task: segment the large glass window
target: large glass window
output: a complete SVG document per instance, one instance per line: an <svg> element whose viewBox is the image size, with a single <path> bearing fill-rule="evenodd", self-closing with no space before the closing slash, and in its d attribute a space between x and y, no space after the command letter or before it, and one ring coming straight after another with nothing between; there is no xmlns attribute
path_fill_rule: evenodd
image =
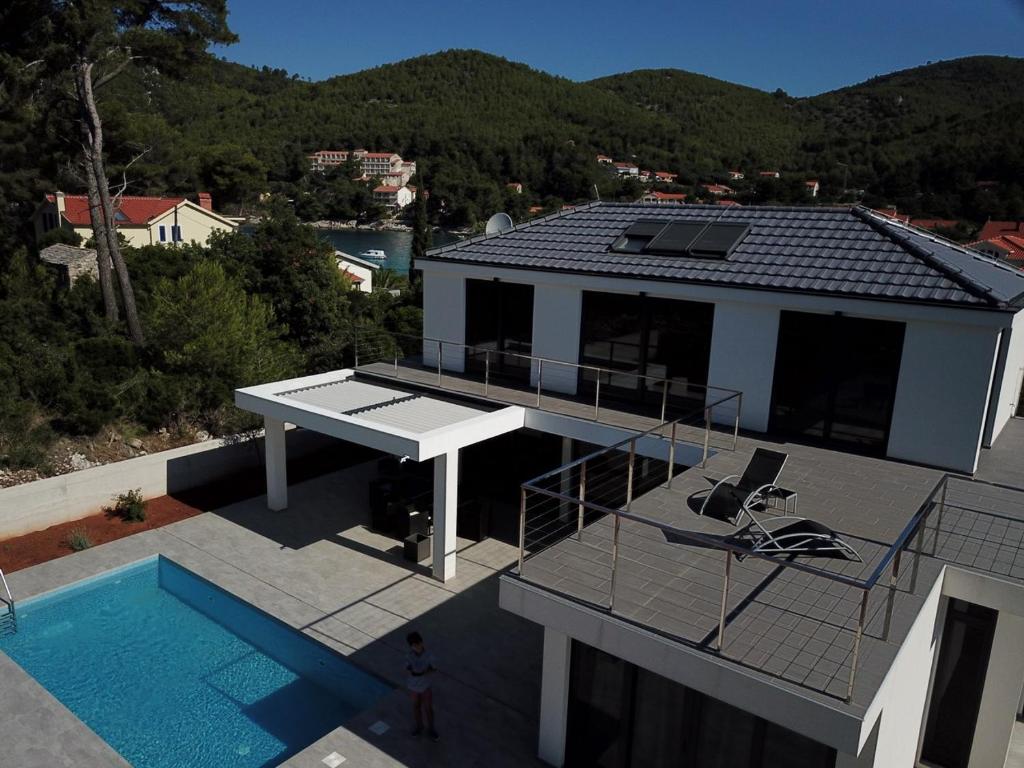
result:
<svg viewBox="0 0 1024 768"><path fill-rule="evenodd" d="M905 327L903 323L785 311L781 313L776 355L771 428L778 432L841 445L866 452L884 454L887 443L900 367Z"/></svg>
<svg viewBox="0 0 1024 768"><path fill-rule="evenodd" d="M702 405L704 397L704 389L688 385L707 383L714 304L647 297L643 295L583 292L581 331L581 364L601 369L584 368L581 375L583 390L593 390L599 378L603 396L638 402L658 402L662 398L664 382L668 381L669 395L677 406L689 398Z"/></svg>
<svg viewBox="0 0 1024 768"><path fill-rule="evenodd" d="M466 283L466 344L474 348L467 352L467 367L471 370L483 370L489 356L491 375L497 378L506 377L529 380L530 364L529 356L532 350L533 304L533 285L469 279Z"/></svg>
<svg viewBox="0 0 1024 768"><path fill-rule="evenodd" d="M833 768L836 751L824 745L579 642L574 642L571 661L566 763L567 767L637 768Z"/></svg>

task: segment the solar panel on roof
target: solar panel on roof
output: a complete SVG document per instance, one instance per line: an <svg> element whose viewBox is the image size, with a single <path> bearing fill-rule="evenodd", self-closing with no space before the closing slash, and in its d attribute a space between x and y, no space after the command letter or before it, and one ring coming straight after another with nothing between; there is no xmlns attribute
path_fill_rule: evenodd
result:
<svg viewBox="0 0 1024 768"><path fill-rule="evenodd" d="M689 251L692 256L718 258L726 258L733 250L748 232L750 228L749 224L741 223L713 223L702 232L689 246Z"/></svg>
<svg viewBox="0 0 1024 768"><path fill-rule="evenodd" d="M649 252L673 255L686 255L691 244L700 233L708 226L709 221L675 221L667 225L657 236L653 238L644 250Z"/></svg>
<svg viewBox="0 0 1024 768"><path fill-rule="evenodd" d="M628 227L612 246L612 250L627 253L642 253L651 240L666 227L665 221L645 220L639 220Z"/></svg>

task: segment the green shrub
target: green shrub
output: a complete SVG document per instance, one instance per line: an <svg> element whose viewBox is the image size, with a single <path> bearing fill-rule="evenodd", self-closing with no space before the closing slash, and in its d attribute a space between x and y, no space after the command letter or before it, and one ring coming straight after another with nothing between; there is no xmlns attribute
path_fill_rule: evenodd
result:
<svg viewBox="0 0 1024 768"><path fill-rule="evenodd" d="M81 551L90 548L93 544L85 529L81 527L76 527L69 532L64 541L65 545L74 551Z"/></svg>
<svg viewBox="0 0 1024 768"><path fill-rule="evenodd" d="M115 504L112 509L112 513L127 522L143 522L146 518L146 501L142 498L141 489L134 489L118 495L114 499Z"/></svg>

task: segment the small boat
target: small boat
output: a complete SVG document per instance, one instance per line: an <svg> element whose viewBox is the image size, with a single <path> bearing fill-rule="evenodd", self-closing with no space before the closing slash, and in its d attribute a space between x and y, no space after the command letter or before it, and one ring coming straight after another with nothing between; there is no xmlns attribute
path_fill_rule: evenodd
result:
<svg viewBox="0 0 1024 768"><path fill-rule="evenodd" d="M378 249L369 249L360 253L359 257L364 259L381 261L386 260L387 257L385 251Z"/></svg>

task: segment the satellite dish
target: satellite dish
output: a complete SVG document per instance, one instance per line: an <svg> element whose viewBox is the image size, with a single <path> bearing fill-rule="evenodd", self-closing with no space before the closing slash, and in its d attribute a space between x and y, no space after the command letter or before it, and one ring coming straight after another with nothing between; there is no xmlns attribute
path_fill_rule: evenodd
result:
<svg viewBox="0 0 1024 768"><path fill-rule="evenodd" d="M485 229L485 234L499 234L507 231L513 228L514 224L513 219L506 213L500 212L491 216L487 222Z"/></svg>

